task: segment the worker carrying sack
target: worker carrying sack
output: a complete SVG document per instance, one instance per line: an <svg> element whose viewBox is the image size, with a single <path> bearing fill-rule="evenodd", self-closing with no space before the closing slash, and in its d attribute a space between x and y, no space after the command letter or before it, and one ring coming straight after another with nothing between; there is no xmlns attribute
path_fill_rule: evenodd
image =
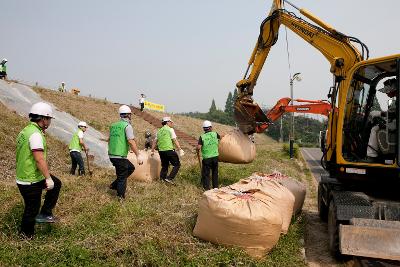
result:
<svg viewBox="0 0 400 267"><path fill-rule="evenodd" d="M295 199L293 210L294 214L297 214L301 212L303 204L304 204L306 193L306 187L304 184L297 180L281 173L277 171L275 171L271 174L267 174L259 172L254 173L250 176L253 177L257 177L271 180L276 181L278 182L289 190L294 195Z"/></svg>
<svg viewBox="0 0 400 267"><path fill-rule="evenodd" d="M155 152L153 156L151 156L151 150L140 150L139 152L144 160L142 165L138 165L136 156L133 152L129 152L127 157L130 162L135 166L135 171L131 174L130 178L138 181L147 182L151 182L159 179L160 177L161 165L161 161L158 152Z"/></svg>
<svg viewBox="0 0 400 267"><path fill-rule="evenodd" d="M271 197L271 201L274 202L276 209L276 213L281 215L282 221L282 227L281 231L284 235L287 233L291 220L293 213L293 209L295 198L293 194L285 187L276 181L266 179L262 177L251 177L243 179L238 182L229 186L229 188L236 190L243 191L247 191L256 189L260 190L266 194Z"/></svg>
<svg viewBox="0 0 400 267"><path fill-rule="evenodd" d="M249 138L249 136L243 133L239 129L234 129L226 134L220 141L219 146L219 156L218 158L220 162L233 163L237 164L250 163L255 159L256 153L256 149L255 145Z"/></svg>
<svg viewBox="0 0 400 267"><path fill-rule="evenodd" d="M262 257L275 246L279 239L282 225L282 219L272 197L259 190L241 192L224 187L222 188L205 191L199 201L199 207L197 221L193 233L196 236L204 240L217 244L238 246L244 249L250 255L257 258Z"/></svg>

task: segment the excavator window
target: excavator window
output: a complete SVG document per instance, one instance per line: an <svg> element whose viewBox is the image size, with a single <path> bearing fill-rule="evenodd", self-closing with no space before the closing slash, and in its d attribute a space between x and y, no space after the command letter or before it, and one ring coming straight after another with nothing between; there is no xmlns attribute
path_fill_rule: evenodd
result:
<svg viewBox="0 0 400 267"><path fill-rule="evenodd" d="M343 136L342 151L344 159L351 162L380 163L378 164L391 164L395 163L398 149L398 128L397 124L398 112L396 106L399 93L398 86L398 71L397 60L389 60L387 61L361 66L354 74L351 81L346 100L346 104L344 113Z"/></svg>

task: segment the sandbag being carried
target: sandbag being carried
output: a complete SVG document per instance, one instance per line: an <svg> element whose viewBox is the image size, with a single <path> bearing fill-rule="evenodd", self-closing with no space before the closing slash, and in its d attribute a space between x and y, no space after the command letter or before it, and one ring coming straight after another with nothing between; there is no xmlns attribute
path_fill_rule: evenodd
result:
<svg viewBox="0 0 400 267"><path fill-rule="evenodd" d="M222 162L233 163L237 164L248 163L252 162L255 158L256 152L255 144L250 140L248 136L237 129L234 129L226 134L220 141L219 146L219 161Z"/></svg>
<svg viewBox="0 0 400 267"><path fill-rule="evenodd" d="M281 215L282 219L282 233L286 234L288 230L291 220L293 213L293 209L295 198L293 194L285 187L276 181L268 180L261 177L251 177L242 179L238 182L229 186L229 188L236 190L243 191L258 189L262 191L273 199L270 200L275 204L277 209L276 212Z"/></svg>
<svg viewBox="0 0 400 267"><path fill-rule="evenodd" d="M272 198L259 190L255 190L247 192L241 192L224 187L223 188L210 190L203 193L202 197L199 201L199 208L197 220L193 233L196 236L204 240L217 244L232 245L241 247L253 257L262 257L275 246L279 239L282 225L282 219Z"/></svg>
<svg viewBox="0 0 400 267"><path fill-rule="evenodd" d="M273 180L278 182L289 190L291 191L295 198L294 208L293 210L294 214L297 214L302 211L302 207L304 203L306 192L306 187L304 184L297 180L293 178L287 176L279 172L276 171L271 174L259 173L260 172L254 173L253 173L251 177L262 177L266 179Z"/></svg>
<svg viewBox="0 0 400 267"><path fill-rule="evenodd" d="M158 152L155 152L153 156L151 156L151 150L144 151L146 150L141 150L139 151L142 156L143 160L143 165L138 165L136 156L133 152L129 152L127 157L130 162L135 166L135 170L129 178L139 181L146 182L151 182L160 178L161 165L161 161Z"/></svg>

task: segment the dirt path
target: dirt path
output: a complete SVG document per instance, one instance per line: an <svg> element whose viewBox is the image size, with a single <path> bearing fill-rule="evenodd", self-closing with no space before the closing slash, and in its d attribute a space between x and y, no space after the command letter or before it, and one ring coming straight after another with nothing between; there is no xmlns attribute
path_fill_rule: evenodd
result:
<svg viewBox="0 0 400 267"><path fill-rule="evenodd" d="M321 221L318 214L317 201L317 187L318 183L313 174L315 171L304 153L302 153L305 160L300 162L300 164L304 164L304 167L309 168L312 174L312 179L307 181L307 194L303 209L303 213L305 214L306 223L305 236L305 248L306 260L309 266L313 267L322 266L341 266L344 264L336 261L331 255L329 251L327 225L327 223Z"/></svg>

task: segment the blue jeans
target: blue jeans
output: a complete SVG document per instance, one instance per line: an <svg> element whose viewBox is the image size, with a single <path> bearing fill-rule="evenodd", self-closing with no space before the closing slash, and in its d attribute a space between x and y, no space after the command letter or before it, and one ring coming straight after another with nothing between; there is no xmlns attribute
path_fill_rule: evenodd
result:
<svg viewBox="0 0 400 267"><path fill-rule="evenodd" d="M70 173L75 176L75 172L78 165L79 166L78 175L85 175L85 172L83 159L81 153L76 151L70 151L71 160L72 164Z"/></svg>

